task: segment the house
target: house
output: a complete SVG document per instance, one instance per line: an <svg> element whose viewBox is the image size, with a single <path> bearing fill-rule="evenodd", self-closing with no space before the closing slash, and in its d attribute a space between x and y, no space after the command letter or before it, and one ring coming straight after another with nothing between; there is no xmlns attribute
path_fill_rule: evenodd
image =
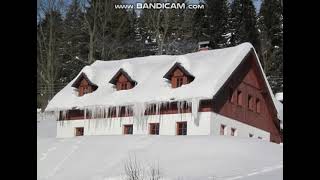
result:
<svg viewBox="0 0 320 180"><path fill-rule="evenodd" d="M221 135L257 138L279 143L282 138L278 116L277 102L267 81L253 46L249 43L244 43L237 46L221 49L203 51L182 55L167 55L142 57L113 61L96 61L89 66L84 67L78 75L69 84L56 94L46 107L46 111L53 111L59 114L57 125L57 137L69 137L85 135L111 135L134 134L171 135Z"/></svg>

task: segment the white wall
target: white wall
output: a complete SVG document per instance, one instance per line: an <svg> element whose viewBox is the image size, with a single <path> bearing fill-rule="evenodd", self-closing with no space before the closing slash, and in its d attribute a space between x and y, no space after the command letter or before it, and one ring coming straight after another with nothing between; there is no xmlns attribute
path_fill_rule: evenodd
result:
<svg viewBox="0 0 320 180"><path fill-rule="evenodd" d="M123 125L129 124L133 124L133 134L149 134L149 123L160 123L159 134L162 135L176 135L176 122L187 121L187 135L206 135L210 134L210 122L211 112L205 112L203 113L199 113L199 123L195 123L192 117L191 113L175 114L155 115L145 116L143 120L137 121L132 120L135 117L129 117L101 119L81 120L77 120L57 121L57 137L73 137L75 134L75 127L84 127L84 135L119 135L123 134Z"/></svg>
<svg viewBox="0 0 320 180"><path fill-rule="evenodd" d="M133 134L138 134L143 135L149 133L149 123L160 123L159 134L162 135L176 135L176 122L187 121L187 135L220 135L220 125L222 124L226 125L227 130L227 135L230 135L232 127L237 129L237 136L244 137L249 137L249 133L254 134L254 138L259 136L266 140L270 140L270 134L267 132L245 124L229 118L210 112L202 112L198 114L198 119L194 120L191 113L175 114L155 115L145 116L142 120L138 121L134 121L134 117L127 117L102 119L80 120L57 121L57 137L73 137L75 134L75 127L84 127L84 135L119 135L123 134L123 125L129 124L133 124Z"/></svg>
<svg viewBox="0 0 320 180"><path fill-rule="evenodd" d="M231 134L231 128L236 128L236 136L243 137L249 137L249 133L253 134L253 138L257 138L260 137L265 140L270 140L270 133L268 132L257 128L238 121L221 115L214 113L212 113L212 123L211 125L212 131L211 131L213 135L220 135L220 128L221 124L225 125L227 127L226 128L225 132L227 136L230 136Z"/></svg>

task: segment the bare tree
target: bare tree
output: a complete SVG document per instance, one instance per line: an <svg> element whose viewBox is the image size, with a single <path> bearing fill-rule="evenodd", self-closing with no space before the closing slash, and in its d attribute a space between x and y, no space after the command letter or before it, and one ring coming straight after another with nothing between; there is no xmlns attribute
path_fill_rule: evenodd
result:
<svg viewBox="0 0 320 180"><path fill-rule="evenodd" d="M62 20L61 15L64 9L64 1L60 0L38 0L37 19L38 23L37 32L37 49L38 53L37 60L37 65L38 83L41 82L45 88L42 90L45 90L39 94L45 94L45 99L51 99L55 93L55 89L54 84L58 80L59 76L60 56L59 51L61 47L60 44L61 43L60 38L59 24ZM45 104L45 102L42 103Z"/></svg>
<svg viewBox="0 0 320 180"><path fill-rule="evenodd" d="M98 25L99 5L100 0L82 0L81 4L83 9L85 12L84 14L85 26L89 36L88 49L88 58L87 60L89 65L95 61L94 56L96 49Z"/></svg>
<svg viewBox="0 0 320 180"><path fill-rule="evenodd" d="M150 166L149 171L149 180L160 180L161 178L161 176L159 164L156 165L154 164Z"/></svg>
<svg viewBox="0 0 320 180"><path fill-rule="evenodd" d="M125 161L125 165L124 168L126 177L124 178L127 180L148 180L146 179L153 180L160 180L162 176L162 174L160 170L159 163L157 163L157 165L154 163L150 165L149 166L148 168L142 164L138 161L135 155L129 155L129 158Z"/></svg>
<svg viewBox="0 0 320 180"><path fill-rule="evenodd" d="M128 159L125 163L125 168L124 166L125 173L127 177L125 178L128 180L142 180L143 178L143 169L142 169L140 164L138 163L135 155L131 156L131 154Z"/></svg>
<svg viewBox="0 0 320 180"><path fill-rule="evenodd" d="M143 17L145 22L145 26L150 30L152 31L153 37L156 41L158 47L157 54L159 55L163 54L163 49L165 41L166 40L169 27L169 22L171 17L172 11L165 9L156 10L150 9L145 9L143 12ZM153 2L157 2L159 1L151 0L146 1L149 3Z"/></svg>

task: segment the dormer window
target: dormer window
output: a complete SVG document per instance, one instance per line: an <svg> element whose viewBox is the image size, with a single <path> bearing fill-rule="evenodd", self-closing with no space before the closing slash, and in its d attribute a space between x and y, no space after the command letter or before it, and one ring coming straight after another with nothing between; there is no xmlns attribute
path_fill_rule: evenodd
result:
<svg viewBox="0 0 320 180"><path fill-rule="evenodd" d="M86 75L85 73L82 73L76 80L72 85L72 87L74 87L78 89L78 96L82 96L86 94L90 93L96 90L99 87L96 84L92 83Z"/></svg>
<svg viewBox="0 0 320 180"><path fill-rule="evenodd" d="M127 73L122 69L120 69L112 78L112 79L108 82L115 85L118 92L120 90L126 90L131 89L138 83L130 77L128 73Z"/></svg>
<svg viewBox="0 0 320 180"><path fill-rule="evenodd" d="M123 83L119 83L121 84L118 86L120 86L119 90L124 90L128 89L127 83L128 84L127 82Z"/></svg>
<svg viewBox="0 0 320 180"><path fill-rule="evenodd" d="M177 83L176 87L179 87L183 85L183 77L177 77Z"/></svg>
<svg viewBox="0 0 320 180"><path fill-rule="evenodd" d="M189 83L193 81L195 77L186 70L180 63L176 63L164 76L164 78L170 80L172 88L176 88L181 87L181 86Z"/></svg>

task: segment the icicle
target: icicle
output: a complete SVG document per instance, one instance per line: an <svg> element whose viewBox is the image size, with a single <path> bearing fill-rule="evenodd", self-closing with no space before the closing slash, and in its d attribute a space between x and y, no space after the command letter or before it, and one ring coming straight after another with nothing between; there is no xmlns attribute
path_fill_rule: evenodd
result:
<svg viewBox="0 0 320 180"><path fill-rule="evenodd" d="M155 109L155 115L158 115L159 111L159 103L156 103L155 106L156 111Z"/></svg>
<svg viewBox="0 0 320 180"><path fill-rule="evenodd" d="M193 98L192 101L192 115L194 119L195 122L198 122L198 113L199 103L199 99L197 98Z"/></svg>
<svg viewBox="0 0 320 180"><path fill-rule="evenodd" d="M119 117L120 116L120 112L119 114L120 110L120 106L116 106L116 117Z"/></svg>

